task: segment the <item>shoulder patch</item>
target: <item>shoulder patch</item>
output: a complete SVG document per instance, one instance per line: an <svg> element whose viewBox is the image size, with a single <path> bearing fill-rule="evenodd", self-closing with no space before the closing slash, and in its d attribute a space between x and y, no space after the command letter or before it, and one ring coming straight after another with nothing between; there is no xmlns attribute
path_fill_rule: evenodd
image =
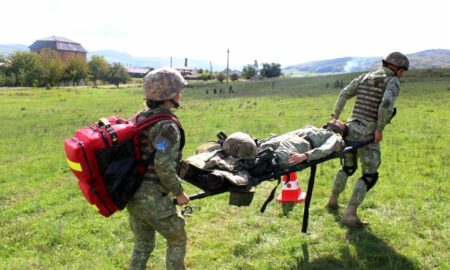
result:
<svg viewBox="0 0 450 270"><path fill-rule="evenodd" d="M160 136L156 138L154 145L155 149L160 152L164 153L169 149L171 148L172 144L165 138Z"/></svg>

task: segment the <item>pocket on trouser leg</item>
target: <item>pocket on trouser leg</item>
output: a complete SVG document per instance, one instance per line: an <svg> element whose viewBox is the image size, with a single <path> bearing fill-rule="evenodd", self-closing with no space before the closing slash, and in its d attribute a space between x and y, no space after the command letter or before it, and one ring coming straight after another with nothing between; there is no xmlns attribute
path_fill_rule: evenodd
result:
<svg viewBox="0 0 450 270"><path fill-rule="evenodd" d="M381 156L379 146L379 144L372 144L363 148L358 152L361 163L362 171L363 174L369 174L376 173L381 164Z"/></svg>

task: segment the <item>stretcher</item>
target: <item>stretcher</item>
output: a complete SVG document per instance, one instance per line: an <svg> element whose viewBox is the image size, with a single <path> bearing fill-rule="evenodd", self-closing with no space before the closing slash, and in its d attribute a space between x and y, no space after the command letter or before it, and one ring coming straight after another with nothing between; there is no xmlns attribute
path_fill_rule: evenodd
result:
<svg viewBox="0 0 450 270"><path fill-rule="evenodd" d="M347 153L356 151L358 149L372 143L372 141L361 142L355 141L345 141L345 146L341 151L335 152L321 159L301 163L287 168L275 167L271 170L264 173L259 172L255 174L250 173L250 178L247 184L237 185L229 181L225 181L221 184L213 187L208 186L204 179L200 179L200 175L204 175L202 171L194 166L187 167L185 166L184 172L179 176L185 181L201 189L202 192L188 196L191 201L228 192L230 192L230 205L232 200L232 196L238 194L248 194L249 199L237 206L246 206L250 204L254 193L253 188L265 181L279 181L261 208L261 213L263 213L268 204L273 200L276 190L281 181L281 177L293 172L299 172L310 168L310 173L305 201L302 227L301 231L306 234L307 230L309 217L309 208L312 196L317 166L319 164L335 158L339 158Z"/></svg>

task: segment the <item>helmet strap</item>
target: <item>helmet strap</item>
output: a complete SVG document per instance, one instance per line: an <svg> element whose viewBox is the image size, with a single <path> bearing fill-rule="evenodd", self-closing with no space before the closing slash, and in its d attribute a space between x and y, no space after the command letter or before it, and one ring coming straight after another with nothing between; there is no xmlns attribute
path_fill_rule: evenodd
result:
<svg viewBox="0 0 450 270"><path fill-rule="evenodd" d="M173 99L168 100L174 105L174 108L179 108L180 104Z"/></svg>

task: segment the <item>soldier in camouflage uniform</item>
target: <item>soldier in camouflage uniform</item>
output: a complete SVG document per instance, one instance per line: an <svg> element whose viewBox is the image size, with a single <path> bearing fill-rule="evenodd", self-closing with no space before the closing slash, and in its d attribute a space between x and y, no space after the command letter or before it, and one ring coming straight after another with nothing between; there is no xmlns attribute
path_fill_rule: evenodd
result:
<svg viewBox="0 0 450 270"><path fill-rule="evenodd" d="M146 269L146 264L152 251L155 247L155 231L159 232L167 241L166 269L185 269L184 261L186 250L187 238L185 230L185 222L182 216L177 210L171 199L170 194L176 196L179 206L188 203L189 198L185 193L180 179L177 175L177 171L181 157L181 153L184 142L184 134L181 126L170 120L163 120L146 130L141 131L139 135L141 155L143 159L151 159L144 175L142 185L128 203L127 207L129 212L131 228L135 236L135 241L129 269ZM187 83L178 71L171 69L157 69L149 73L144 79L144 93L148 109L139 112L138 121L156 113L171 113L171 109L178 107L182 89Z"/></svg>
<svg viewBox="0 0 450 270"><path fill-rule="evenodd" d="M316 160L327 156L344 148L345 144L343 139L343 135L346 129L345 125L342 121L336 120L332 120L322 128L319 128L309 125L302 128L282 135L259 141L259 151L270 148L274 151L278 165L285 168L302 162ZM258 148L253 138L248 134L241 132L237 132L230 135L223 143L223 149L225 154L231 156L236 160L250 160L255 159ZM227 166L220 166L225 169ZM226 162L229 160L223 160Z"/></svg>
<svg viewBox="0 0 450 270"><path fill-rule="evenodd" d="M367 192L376 184L378 177L378 169L381 163L379 142L382 140L382 131L389 122L395 113L394 103L399 94L400 86L399 78L403 76L403 72L409 69L409 61L406 56L398 52L393 52L386 57L382 62L382 67L376 71L363 74L354 80L340 92L335 107L333 118L338 119L344 107L347 100L356 96L356 101L351 115L347 122L348 130L348 135L345 139L349 141L363 141L374 140L373 143L359 149L354 153L349 153L343 157L343 166L335 177L332 192L327 207L331 209L338 209L338 196L345 189L347 178L353 174L357 168L357 158L359 158L362 169L362 175L356 182L348 205L344 211L341 221L344 225L355 227L360 227L365 224L360 220L356 214L356 210L364 199Z"/></svg>

